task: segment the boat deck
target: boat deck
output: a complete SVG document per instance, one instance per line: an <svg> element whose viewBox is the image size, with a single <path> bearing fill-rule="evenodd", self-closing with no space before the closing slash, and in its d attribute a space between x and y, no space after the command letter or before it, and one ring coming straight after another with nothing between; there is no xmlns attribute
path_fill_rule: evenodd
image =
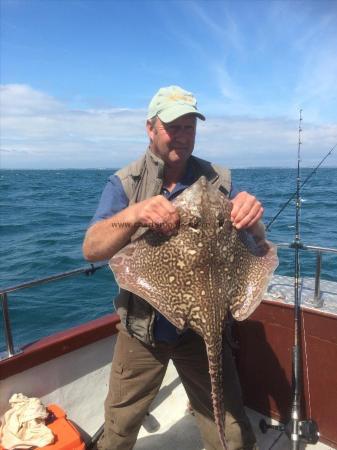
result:
<svg viewBox="0 0 337 450"><path fill-rule="evenodd" d="M204 450L204 448L195 419L187 409L188 400L184 389L180 381L176 371L172 363L170 363L160 391L152 405L149 416L147 416L140 431L135 450L172 450L176 449L191 450ZM252 424L257 438L258 444L260 450L285 450L290 448L290 442L287 436L279 431L269 430L267 434L262 434L259 429L259 423L260 419L265 417L247 408L247 412ZM310 450L333 450L332 447L327 446L320 442L315 445L301 445L301 449Z"/></svg>
<svg viewBox="0 0 337 450"><path fill-rule="evenodd" d="M112 352L116 341L115 326L118 321L117 316L110 315L67 331L43 339L24 348L22 353L0 362L4 371L0 377L0 415L8 409L8 400L14 392L22 392L28 396L40 397L45 405L53 403L60 405L67 413L69 418L79 427L86 442L99 429L103 422L103 405L107 392ZM135 450L200 450L204 449L194 417L187 410L187 397L172 362L165 376L163 384L140 431ZM314 279L305 278L302 284L302 307L319 311L318 317L323 314L324 324L329 323L329 327L323 326L324 335L328 340L322 341L321 334L310 333L310 342L315 344L315 350L320 355L323 362L318 372L311 375L311 386L322 385L321 373L324 372L325 388L316 400L315 390L311 390L313 409L316 401L324 405L324 417L313 416L316 420L320 419L322 436L324 423L327 438L333 447L319 443L315 445L302 445L301 449L331 450L337 447L334 429L335 403L333 399L336 385L335 370L330 368L336 359L337 282L321 281L321 305L317 307L313 305L314 291ZM262 322L266 320L282 331L282 352L278 356L284 367L288 367L290 373L290 351L292 340L292 307L294 291L293 278L275 275L272 280L265 296L266 301L256 310L263 312ZM287 435L270 429L265 436L259 430L259 421L263 416L252 410L246 409L256 434L260 450L286 450L291 448ZM279 348L279 339L264 344L268 357L273 356L270 350ZM264 386L271 373L263 374L261 368L267 367L264 362L257 370ZM247 373L249 384L256 390L255 380L248 369ZM246 357L254 353L257 349L244 347ZM248 332L248 344L253 345L250 332L260 329L252 327ZM317 339L327 346L323 352L316 344ZM273 313L275 309L286 310L284 314ZM284 395L277 383L277 395ZM269 337L272 328L268 326L266 331ZM91 392L90 396L83 397L83 392ZM257 367L255 362L245 368ZM260 390L257 398L262 399ZM264 331L263 322L259 326ZM270 322L269 315L274 315ZM80 406L85 399L85 406ZM273 395L270 399L275 403ZM271 303L273 307L269 312Z"/></svg>

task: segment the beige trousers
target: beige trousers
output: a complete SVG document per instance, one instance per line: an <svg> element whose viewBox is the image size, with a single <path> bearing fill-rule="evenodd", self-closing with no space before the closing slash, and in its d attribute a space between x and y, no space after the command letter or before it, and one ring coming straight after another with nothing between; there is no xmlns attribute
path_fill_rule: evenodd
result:
<svg viewBox="0 0 337 450"><path fill-rule="evenodd" d="M120 330L114 352L111 371L109 391L105 403L105 423L104 432L98 444L98 450L131 450L134 446L144 417L160 388L169 360L172 359L192 405L206 450L222 450L216 426L213 419L211 396L211 388L205 344L202 338L190 330L183 334L177 343L171 344L160 342L153 348L130 336L120 324ZM228 450L257 449L255 442L255 437L248 419L244 411L239 382L230 346L225 341L224 346L224 392L226 416L225 423L225 432Z"/></svg>

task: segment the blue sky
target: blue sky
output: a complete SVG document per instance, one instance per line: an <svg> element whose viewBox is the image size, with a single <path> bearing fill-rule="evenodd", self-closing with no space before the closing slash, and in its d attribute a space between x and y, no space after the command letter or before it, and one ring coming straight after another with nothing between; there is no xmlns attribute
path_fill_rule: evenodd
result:
<svg viewBox="0 0 337 450"><path fill-rule="evenodd" d="M298 113L303 108L303 165L314 166L337 141L337 1L260 1L120 0L1 0L1 145L0 164L2 168L69 168L119 167L142 154L148 143L144 128L147 104L152 96L161 86L176 84L196 93L200 110L207 116L207 122L199 124L195 153L200 156L231 167L272 166L296 166ZM331 156L326 165L337 166L336 153Z"/></svg>

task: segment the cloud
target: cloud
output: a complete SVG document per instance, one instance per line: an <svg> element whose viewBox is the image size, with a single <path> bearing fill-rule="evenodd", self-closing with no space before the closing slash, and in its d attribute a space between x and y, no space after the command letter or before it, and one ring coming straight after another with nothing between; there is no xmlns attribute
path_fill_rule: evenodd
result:
<svg viewBox="0 0 337 450"><path fill-rule="evenodd" d="M243 117L209 117L207 124L200 124L198 144L203 156L225 165L233 167L263 167L267 166L274 167L295 167L297 162L298 122L282 118L262 119ZM309 167L317 165L320 160L337 141L337 124L329 124L321 125L307 124L302 126L303 130L302 139L302 164ZM331 166L337 166L337 151L326 163Z"/></svg>
<svg viewBox="0 0 337 450"><path fill-rule="evenodd" d="M26 85L7 85L1 87L1 92L5 94L1 124L1 149L1 168L70 168L120 167L140 156L146 148L148 140L145 130L146 109L104 108L90 108L74 109L60 100ZM263 166L294 166L296 159L297 137L297 122L282 118L262 119L246 116L232 116L223 114L218 116L208 115L205 123L199 122L196 149L196 155L232 167ZM308 165L316 164L337 140L337 123L329 124L304 124L303 145L303 162ZM329 165L337 165L336 156L329 160Z"/></svg>
<svg viewBox="0 0 337 450"><path fill-rule="evenodd" d="M235 83L229 73L224 64L223 65L219 64L214 64L213 68L217 81L220 91L224 99L231 102L235 103L237 105L243 102L242 95L239 88Z"/></svg>
<svg viewBox="0 0 337 450"><path fill-rule="evenodd" d="M188 15L194 14L195 18L199 21L201 27L204 26L207 28L207 33L211 33L216 38L218 42L225 49L228 45L237 52L243 51L243 37L233 16L230 15L229 10L220 3L215 5L218 7L216 16L217 20L213 19L210 14L207 13L208 8L204 9L201 5L195 2L188 2Z"/></svg>
<svg viewBox="0 0 337 450"><path fill-rule="evenodd" d="M55 114L63 111L64 107L61 103L52 97L42 92L34 90L30 86L23 84L9 84L0 86L0 91L1 107L8 117L12 116L16 117L20 115L25 116L41 114Z"/></svg>
<svg viewBox="0 0 337 450"><path fill-rule="evenodd" d="M275 36L283 43L283 47L286 51L285 67L286 71L282 75L287 82L289 94L287 98L290 105L289 112L300 107L304 108L307 117L314 121L324 120L336 117L337 86L335 81L337 77L337 64L336 60L337 46L336 33L337 11L335 1L309 2L301 1L297 2L285 1L283 2L270 2L269 13L269 24L273 26Z"/></svg>
<svg viewBox="0 0 337 450"><path fill-rule="evenodd" d="M223 110L223 99L239 105L237 109L241 109L244 102L242 95L242 88L234 79L229 68L228 59L233 53L237 56L245 57L244 39L237 22L226 7L219 3L213 3L213 14L202 3L194 1L188 2L175 2L175 6L179 11L180 20L176 21L177 10L163 4L161 11L162 24L165 28L166 34L171 36L173 40L186 48L186 59L196 63L199 68L201 62L200 75L205 70L207 82L214 92L214 96L218 99L214 108Z"/></svg>
<svg viewBox="0 0 337 450"><path fill-rule="evenodd" d="M337 85L335 81L337 77L337 46L336 33L337 9L333 7L334 2L285 1L279 2L256 2L254 14L241 6L240 2L213 2L211 6L204 2L190 1L181 3L179 15L186 20L177 20L168 6L162 19L167 33L188 49L188 58L202 62L200 70L204 72L203 78L208 86L209 95L208 104L213 110L223 114L253 114L260 117L272 115L294 117L300 107L304 108L308 119L314 121L334 120L336 115Z"/></svg>

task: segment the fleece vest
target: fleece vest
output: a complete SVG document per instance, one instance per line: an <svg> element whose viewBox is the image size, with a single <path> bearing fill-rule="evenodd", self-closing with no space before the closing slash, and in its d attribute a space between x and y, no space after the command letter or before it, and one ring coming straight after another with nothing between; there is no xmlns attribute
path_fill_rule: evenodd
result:
<svg viewBox="0 0 337 450"><path fill-rule="evenodd" d="M119 178L126 194L129 200L129 206L136 203L160 194L163 186L164 166L164 162L149 150L143 156L143 157L115 173ZM115 300L115 306L120 317L121 321L131 336L134 336L143 342L148 345L154 346L155 342L153 334L153 329L155 317L155 311L147 302L138 296L123 289L121 289ZM212 164L209 162L191 155L192 170L197 179L201 176L205 176L208 180L226 196L229 196L231 188L231 176L229 170ZM148 229L145 227L139 227L130 240L134 240L143 234Z"/></svg>

